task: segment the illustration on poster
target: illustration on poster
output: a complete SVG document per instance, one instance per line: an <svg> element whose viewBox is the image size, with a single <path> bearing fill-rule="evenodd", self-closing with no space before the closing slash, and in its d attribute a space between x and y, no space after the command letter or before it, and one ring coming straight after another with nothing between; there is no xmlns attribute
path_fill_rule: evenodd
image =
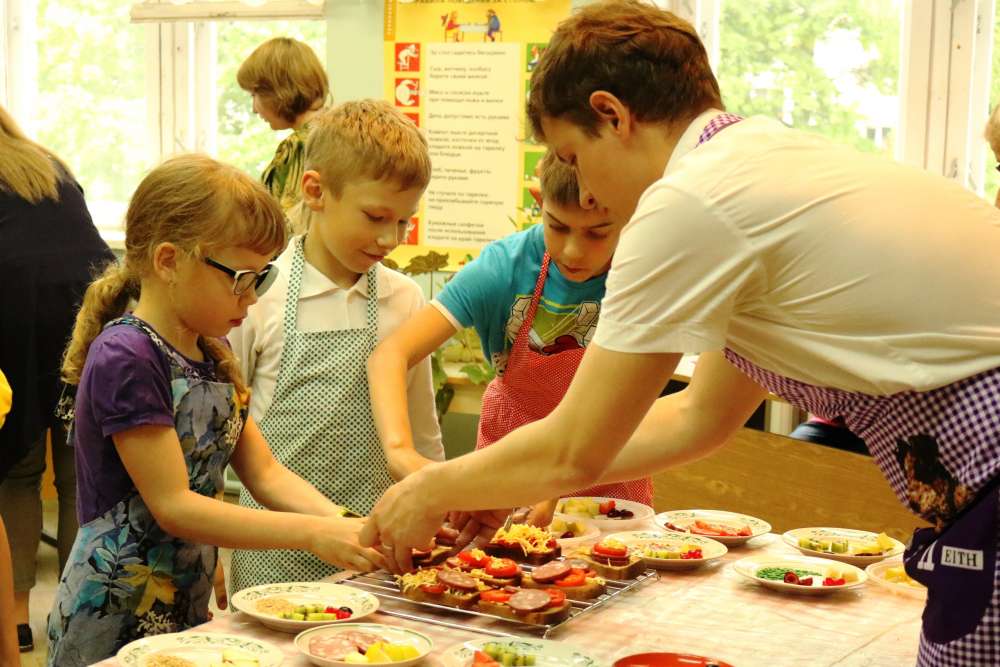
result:
<svg viewBox="0 0 1000 667"><path fill-rule="evenodd" d="M406 71L410 70L410 62L418 57L418 48L415 43L411 43L400 49L397 55L397 69L401 71Z"/></svg>
<svg viewBox="0 0 1000 667"><path fill-rule="evenodd" d="M399 79L395 91L397 103L402 106L414 106L418 104L418 95L419 85L417 81L413 79Z"/></svg>

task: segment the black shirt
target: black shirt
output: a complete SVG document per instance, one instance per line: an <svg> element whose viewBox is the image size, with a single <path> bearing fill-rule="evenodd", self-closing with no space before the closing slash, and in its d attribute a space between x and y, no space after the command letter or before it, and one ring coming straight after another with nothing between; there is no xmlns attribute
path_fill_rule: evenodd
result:
<svg viewBox="0 0 1000 667"><path fill-rule="evenodd" d="M85 203L82 190L73 178L65 174L58 186L59 202L45 199L35 205L0 187L0 367L8 379L13 393L11 411L0 433L0 481L55 420L53 412L62 388L59 378L62 355L70 336L77 309L89 282L114 256L96 229Z"/></svg>

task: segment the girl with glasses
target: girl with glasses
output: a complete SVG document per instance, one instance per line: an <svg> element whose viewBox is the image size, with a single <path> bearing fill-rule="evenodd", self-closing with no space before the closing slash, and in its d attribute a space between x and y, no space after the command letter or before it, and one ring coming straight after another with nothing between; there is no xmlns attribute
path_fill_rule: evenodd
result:
<svg viewBox="0 0 1000 667"><path fill-rule="evenodd" d="M88 288L63 365L64 379L77 387L72 439L76 449L80 530L61 580L49 621L49 664L70 667L101 661L132 640L146 635L180 631L206 621L218 546L308 550L325 561L360 571L382 566L381 555L356 545L362 519L343 519L343 510L275 460L253 419L246 414L250 396L234 357L222 338L242 321L272 272L268 260L285 245L285 221L279 206L262 187L240 171L203 156L189 155L172 159L152 171L139 185L126 213L126 251L122 265L113 264ZM226 465L231 464L245 486L270 512L220 502ZM125 313L131 299L137 301L133 312Z"/></svg>

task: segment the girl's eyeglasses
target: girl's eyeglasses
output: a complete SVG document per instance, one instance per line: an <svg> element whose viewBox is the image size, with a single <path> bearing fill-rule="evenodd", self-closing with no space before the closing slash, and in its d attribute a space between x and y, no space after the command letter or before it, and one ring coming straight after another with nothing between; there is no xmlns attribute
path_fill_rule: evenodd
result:
<svg viewBox="0 0 1000 667"><path fill-rule="evenodd" d="M278 273L278 269L274 265L269 263L259 272L251 270L234 270L205 256L202 260L207 264L233 278L233 295L241 295L253 287L258 297L263 295L273 283Z"/></svg>

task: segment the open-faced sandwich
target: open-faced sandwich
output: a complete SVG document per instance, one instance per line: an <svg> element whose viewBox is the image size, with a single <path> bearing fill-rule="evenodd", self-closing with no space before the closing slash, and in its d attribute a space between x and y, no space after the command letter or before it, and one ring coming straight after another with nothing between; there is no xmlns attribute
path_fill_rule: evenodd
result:
<svg viewBox="0 0 1000 667"><path fill-rule="evenodd" d="M555 539L546 529L524 524L513 524L507 529L498 529L492 540L484 549L486 553L492 556L509 558L521 562L537 565L550 561L560 556L561 550Z"/></svg>
<svg viewBox="0 0 1000 667"><path fill-rule="evenodd" d="M600 596L606 592L606 585L604 579L598 575L589 562L578 558L566 560L555 560L535 567L531 573L523 576L521 586L525 588L555 588L564 592L569 599L581 601L590 600Z"/></svg>
<svg viewBox="0 0 1000 667"><path fill-rule="evenodd" d="M536 625L546 625L559 623L569 618L571 606L565 593L561 590L553 588L543 589L531 589L511 587L481 591L477 609L481 612Z"/></svg>
<svg viewBox="0 0 1000 667"><path fill-rule="evenodd" d="M427 602L461 608L471 608L478 601L480 589L489 589L489 586L468 574L457 570L446 568L423 568L397 577L401 592L405 598L419 602Z"/></svg>
<svg viewBox="0 0 1000 667"><path fill-rule="evenodd" d="M499 558L491 556L479 549L473 549L460 552L455 556L449 558L444 562L445 567L465 572L493 587L515 586L520 584L522 575L521 567L514 561L508 558Z"/></svg>
<svg viewBox="0 0 1000 667"><path fill-rule="evenodd" d="M600 576L610 580L619 580L634 579L645 570L640 553L635 553L624 543L611 539L606 539L589 547L582 549L573 556L585 562Z"/></svg>
<svg viewBox="0 0 1000 667"><path fill-rule="evenodd" d="M431 550L423 550L415 548L411 550L411 559L415 567L426 567L440 564L446 560L453 550L453 546L437 544L437 542Z"/></svg>

